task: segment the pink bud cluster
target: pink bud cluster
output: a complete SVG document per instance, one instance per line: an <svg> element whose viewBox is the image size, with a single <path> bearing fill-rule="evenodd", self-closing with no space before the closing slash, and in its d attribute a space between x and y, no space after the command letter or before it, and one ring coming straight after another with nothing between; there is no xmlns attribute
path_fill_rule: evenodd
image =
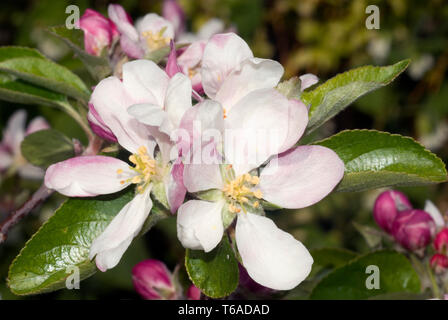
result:
<svg viewBox="0 0 448 320"><path fill-rule="evenodd" d="M411 204L407 197L401 192L394 190L389 190L380 194L376 200L374 207L374 219L380 227L394 238L397 243L407 250L413 252L420 252L426 248L431 242L435 235L436 231L436 225L431 215L425 211L417 209L413 209Z"/></svg>
<svg viewBox="0 0 448 320"><path fill-rule="evenodd" d="M132 277L135 290L140 294L142 298L149 300L177 300L185 298L180 285L177 280L177 273L171 273L164 263L158 260L153 259L149 259L141 262L134 266L132 273ZM186 291L186 298L189 300L199 300L201 292L198 288L191 284L190 286Z"/></svg>
<svg viewBox="0 0 448 320"><path fill-rule="evenodd" d="M430 261L431 266L437 274L445 273L448 269L448 228L444 227L437 234L434 239L433 244L434 248L436 252L432 257Z"/></svg>

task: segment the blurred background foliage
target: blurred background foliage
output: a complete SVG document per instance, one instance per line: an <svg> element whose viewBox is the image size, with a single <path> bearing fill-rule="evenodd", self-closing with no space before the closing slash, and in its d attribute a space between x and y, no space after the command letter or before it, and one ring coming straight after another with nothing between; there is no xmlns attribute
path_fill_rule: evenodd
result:
<svg viewBox="0 0 448 320"><path fill-rule="evenodd" d="M315 138L325 137L344 129L370 128L412 136L448 163L448 82L445 77L448 66L448 6L445 0L356 0L179 0L187 15L189 29L195 31L207 20L214 17L222 19L228 27L235 27L238 32L251 46L256 56L277 59L285 68L286 77L312 72L324 81L341 72L366 64L387 65L408 58L413 59L409 69L389 86L363 97L320 129ZM318 204L309 208L293 211L276 212L271 214L281 228L290 232L309 248L330 247L342 247L361 252L367 251L368 247L352 222L373 226L372 205L380 189L359 193L334 193ZM67 16L64 9L71 4L79 5L82 14L86 8L92 8L106 15L108 1L29 0L1 1L0 8L0 45L17 45L35 47L49 57L72 69L93 86L81 64L63 43L46 32L46 27L64 24ZM37 297L51 299L138 298L132 289L131 269L134 264L148 257L164 260L172 270L177 263L183 264L183 250L176 239L175 220L164 221L142 238L136 240L118 267L104 274L100 273L81 283L81 290L63 290ZM0 293L2 298L15 299L4 284L8 266L24 244L62 201L62 197L56 196L16 226L5 244L0 246ZM0 101L0 130L4 127L9 115L20 107L26 109L30 116L41 114L58 130L73 138L84 139L82 131L68 116L54 109L42 107L29 107ZM9 177L0 182L0 221L13 208L21 204L39 184L34 182L22 181L15 177ZM448 209L448 185L443 185L403 189L417 208L422 208L426 198L433 200L443 213ZM127 0L120 2L134 19L150 12L161 13L162 1ZM367 30L365 8L372 3L380 8L380 30Z"/></svg>

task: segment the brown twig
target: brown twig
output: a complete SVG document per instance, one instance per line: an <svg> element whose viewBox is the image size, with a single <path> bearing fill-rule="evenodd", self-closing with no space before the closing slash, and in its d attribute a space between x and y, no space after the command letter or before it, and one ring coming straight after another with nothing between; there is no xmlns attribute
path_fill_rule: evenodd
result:
<svg viewBox="0 0 448 320"><path fill-rule="evenodd" d="M30 199L26 202L18 209L12 212L0 225L0 244L4 242L7 239L8 231L36 207L48 198L54 191L48 189L43 183L40 188L32 195Z"/></svg>
<svg viewBox="0 0 448 320"><path fill-rule="evenodd" d="M21 220L25 217L35 208L47 199L54 191L47 188L44 182L37 191L32 195L30 199L23 204L20 208L12 212L0 225L0 244L6 241L9 230ZM75 155L77 156L81 154L84 155L94 155L98 153L102 145L103 140L93 134L86 149L82 152L82 147L78 141L74 141L74 145Z"/></svg>

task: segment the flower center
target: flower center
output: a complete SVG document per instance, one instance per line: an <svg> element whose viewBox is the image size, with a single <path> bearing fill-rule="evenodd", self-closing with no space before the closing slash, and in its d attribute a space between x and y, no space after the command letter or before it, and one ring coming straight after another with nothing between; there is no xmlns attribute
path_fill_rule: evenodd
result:
<svg viewBox="0 0 448 320"><path fill-rule="evenodd" d="M150 50L155 50L168 45L170 41L170 38L166 37L163 36L164 33L167 27L163 27L158 33L155 33L151 31L146 31L142 32L142 36L145 38L147 45Z"/></svg>
<svg viewBox="0 0 448 320"><path fill-rule="evenodd" d="M240 213L241 207L245 213L245 205L248 205L254 208L258 208L260 204L258 200L262 198L262 193L259 189L253 190L254 186L258 185L259 181L259 177L251 175L246 173L226 183L222 190L224 194L228 199L229 203L229 210L234 213Z"/></svg>
<svg viewBox="0 0 448 320"><path fill-rule="evenodd" d="M130 166L130 169L138 173L130 179L120 181L121 184L128 182L138 185L136 190L139 192L143 192L150 183L152 179L156 173L156 161L149 156L146 147L141 146L136 154L129 155L129 161L135 165L134 167ZM124 170L118 169L116 174L122 174Z"/></svg>
<svg viewBox="0 0 448 320"><path fill-rule="evenodd" d="M198 72L196 66L195 68L188 68L188 76L191 80Z"/></svg>

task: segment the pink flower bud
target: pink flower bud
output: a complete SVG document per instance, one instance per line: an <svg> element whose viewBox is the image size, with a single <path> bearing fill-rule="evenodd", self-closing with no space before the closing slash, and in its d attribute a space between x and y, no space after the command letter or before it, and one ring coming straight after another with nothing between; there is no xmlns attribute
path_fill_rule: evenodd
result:
<svg viewBox="0 0 448 320"><path fill-rule="evenodd" d="M436 236L433 243L434 245L435 250L440 253L447 254L448 252L448 228L443 228Z"/></svg>
<svg viewBox="0 0 448 320"><path fill-rule="evenodd" d="M187 296L188 300L200 300L201 292L196 286L192 285L188 288L187 292Z"/></svg>
<svg viewBox="0 0 448 320"><path fill-rule="evenodd" d="M177 63L177 58L175 46L173 40L171 40L170 43L170 51L166 65L165 70L167 74L170 78L174 76L175 74L183 72Z"/></svg>
<svg viewBox="0 0 448 320"><path fill-rule="evenodd" d="M100 137L107 140L112 142L116 142L118 141L116 137L110 129L104 122L101 118L100 116L95 109L93 104L89 102L89 111L87 117L89 125L94 133Z"/></svg>
<svg viewBox="0 0 448 320"><path fill-rule="evenodd" d="M374 205L373 214L375 220L378 225L384 230L389 233L391 233L393 223L396 217L398 212L404 210L413 208L407 197L402 193L398 191L394 190L389 190L380 194L376 200Z"/></svg>
<svg viewBox="0 0 448 320"><path fill-rule="evenodd" d="M110 46L114 40L114 39L118 38L119 34L117 29L113 22L94 10L87 9L79 21L79 26L84 32L84 43L85 49L88 53L93 55L100 56L103 49Z"/></svg>
<svg viewBox="0 0 448 320"><path fill-rule="evenodd" d="M163 262L153 259L149 259L141 262L134 266L132 271L133 277L133 282L135 289L144 299L153 300L176 300L178 297L175 287L171 278L171 274Z"/></svg>
<svg viewBox="0 0 448 320"><path fill-rule="evenodd" d="M184 32L185 30L185 14L183 10L176 0L165 0L163 4L163 17L169 21L173 24L175 30L175 34L178 35Z"/></svg>
<svg viewBox="0 0 448 320"><path fill-rule="evenodd" d="M397 242L406 249L410 251L417 251L426 247L431 241L436 231L436 226L434 221L428 213L422 210L414 209L409 209L398 213L392 227L392 234Z"/></svg>
<svg viewBox="0 0 448 320"><path fill-rule="evenodd" d="M436 274L441 274L445 272L448 268L448 257L442 254L437 253L432 256L430 260L430 264Z"/></svg>

